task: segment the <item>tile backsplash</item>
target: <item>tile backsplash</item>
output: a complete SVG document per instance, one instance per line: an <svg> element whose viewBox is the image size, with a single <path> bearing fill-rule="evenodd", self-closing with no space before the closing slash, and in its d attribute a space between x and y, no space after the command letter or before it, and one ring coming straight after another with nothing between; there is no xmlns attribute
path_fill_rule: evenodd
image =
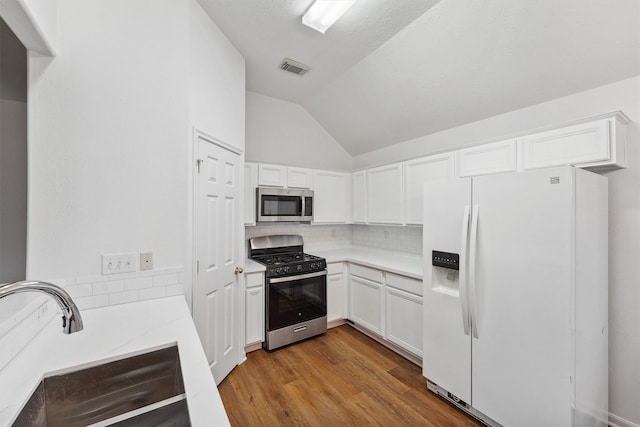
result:
<svg viewBox="0 0 640 427"><path fill-rule="evenodd" d="M101 276L87 276L63 279L44 280L56 284L67 291L81 311L88 309L184 294L184 267L178 267ZM30 296L26 299L22 298L19 303L24 304L16 314L0 322L0 369L4 368L40 331L47 324L55 317L60 316L60 309L52 299L43 295L33 294L22 294Z"/></svg>
<svg viewBox="0 0 640 427"><path fill-rule="evenodd" d="M353 225L314 225L295 223L278 223L245 227L245 236L247 240L253 237L280 234L295 234L303 236L305 251L311 253L315 250L328 250L354 246L362 246L416 254L422 254L422 227L401 226Z"/></svg>
<svg viewBox="0 0 640 427"><path fill-rule="evenodd" d="M365 225L348 225L340 224L314 225L295 223L278 223L244 228L246 240L259 236L279 234L297 234L303 236L305 249L309 253L355 246L362 246L416 254L422 254L422 227L412 227ZM71 296L80 310L120 304L184 294L184 266L103 276L104 275L47 280L64 288ZM18 303L24 304L15 315L0 322L0 370L4 367L54 317L59 316L59 308L53 300L44 296L36 295Z"/></svg>

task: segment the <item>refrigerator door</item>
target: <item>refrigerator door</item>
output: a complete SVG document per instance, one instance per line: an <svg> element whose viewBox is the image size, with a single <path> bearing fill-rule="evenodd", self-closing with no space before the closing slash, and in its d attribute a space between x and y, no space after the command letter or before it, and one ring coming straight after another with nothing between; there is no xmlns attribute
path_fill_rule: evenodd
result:
<svg viewBox="0 0 640 427"><path fill-rule="evenodd" d="M469 403L471 398L471 338L469 334L468 316L465 294L465 277L466 271L465 252L468 245L468 232L463 234L463 228L468 229L468 222L471 200L471 180L467 178L451 181L429 182L425 184L424 195L423 255L425 261L423 280L423 375L430 381L445 389L459 399ZM432 251L438 251L459 255L458 270L432 264ZM462 315L466 309L467 316Z"/></svg>
<svg viewBox="0 0 640 427"><path fill-rule="evenodd" d="M472 339L472 406L503 425L534 426L571 425L572 363L573 358L571 325L573 313L572 297L574 224L574 170L568 166L511 174L476 177L473 183L473 204L477 209L477 246L470 251L476 255L475 290L470 288L470 312L475 306L475 325L478 337Z"/></svg>

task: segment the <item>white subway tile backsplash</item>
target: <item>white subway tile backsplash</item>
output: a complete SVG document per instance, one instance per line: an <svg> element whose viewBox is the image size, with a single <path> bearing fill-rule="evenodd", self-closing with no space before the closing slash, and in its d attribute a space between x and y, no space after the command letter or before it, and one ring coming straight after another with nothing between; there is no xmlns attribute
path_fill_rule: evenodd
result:
<svg viewBox="0 0 640 427"><path fill-rule="evenodd" d="M247 240L253 237L276 234L295 234L303 236L305 251L312 253L316 250L328 250L354 246L370 247L416 254L422 254L422 227L406 226L350 225L312 225L293 223L289 224L281 224L261 225L245 228L245 234Z"/></svg>
<svg viewBox="0 0 640 427"><path fill-rule="evenodd" d="M178 284L174 285L170 285L166 287L166 296L182 295L184 292L183 285L181 284Z"/></svg>
<svg viewBox="0 0 640 427"><path fill-rule="evenodd" d="M152 277L150 276L148 277L141 277L130 279L124 280L124 289L125 291L129 290L149 288L152 287L153 281Z"/></svg>
<svg viewBox="0 0 640 427"><path fill-rule="evenodd" d="M96 295L74 299L77 306L80 310L95 308L109 305L109 298L108 294L103 294L101 295Z"/></svg>
<svg viewBox="0 0 640 427"><path fill-rule="evenodd" d="M109 300L109 305L115 305L134 302L139 301L139 290L132 290L128 291L113 293L108 294Z"/></svg>
<svg viewBox="0 0 640 427"><path fill-rule="evenodd" d="M180 275L179 273L174 273L172 274L168 274L158 275L153 277L153 287L161 286L165 286L172 285L179 283L179 279Z"/></svg>
<svg viewBox="0 0 640 427"><path fill-rule="evenodd" d="M93 285L89 283L90 284L70 285L63 288L69 293L72 298L77 298L89 296L93 295Z"/></svg>
<svg viewBox="0 0 640 427"><path fill-rule="evenodd" d="M140 289L139 292L141 300L145 300L161 298L167 296L167 288L163 286L158 286L160 287L156 287L145 289Z"/></svg>
<svg viewBox="0 0 640 427"><path fill-rule="evenodd" d="M115 280L117 281L112 281L96 283L93 284L93 294L96 295L107 294L124 291L124 280Z"/></svg>
<svg viewBox="0 0 640 427"><path fill-rule="evenodd" d="M44 280L65 288L81 311L95 308L169 296L184 294L184 267L172 267L170 268L105 276L88 276L51 280ZM53 300L40 295L35 295L28 299L16 299L21 305L16 305L15 309L20 309L17 313L3 319L0 323L0 369L4 368L41 329L55 317L59 320L60 312L59 308ZM7 305L3 299L3 304Z"/></svg>

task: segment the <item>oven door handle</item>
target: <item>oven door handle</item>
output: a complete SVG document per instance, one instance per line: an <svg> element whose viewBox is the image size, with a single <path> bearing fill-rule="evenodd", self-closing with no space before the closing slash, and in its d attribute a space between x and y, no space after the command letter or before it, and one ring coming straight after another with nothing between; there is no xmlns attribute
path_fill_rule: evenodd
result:
<svg viewBox="0 0 640 427"><path fill-rule="evenodd" d="M315 277L326 276L328 271L326 269L319 272L315 272L306 274L290 276L276 278L272 278L268 279L268 283L277 283L293 281L311 278Z"/></svg>

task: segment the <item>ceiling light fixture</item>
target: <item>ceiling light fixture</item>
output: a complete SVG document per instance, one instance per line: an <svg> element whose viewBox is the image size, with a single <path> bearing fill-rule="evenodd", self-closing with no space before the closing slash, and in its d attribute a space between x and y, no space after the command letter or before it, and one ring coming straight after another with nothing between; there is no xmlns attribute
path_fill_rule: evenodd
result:
<svg viewBox="0 0 640 427"><path fill-rule="evenodd" d="M302 22L303 24L312 28L319 32L324 34L328 28L336 22L357 0L316 0L302 17Z"/></svg>

